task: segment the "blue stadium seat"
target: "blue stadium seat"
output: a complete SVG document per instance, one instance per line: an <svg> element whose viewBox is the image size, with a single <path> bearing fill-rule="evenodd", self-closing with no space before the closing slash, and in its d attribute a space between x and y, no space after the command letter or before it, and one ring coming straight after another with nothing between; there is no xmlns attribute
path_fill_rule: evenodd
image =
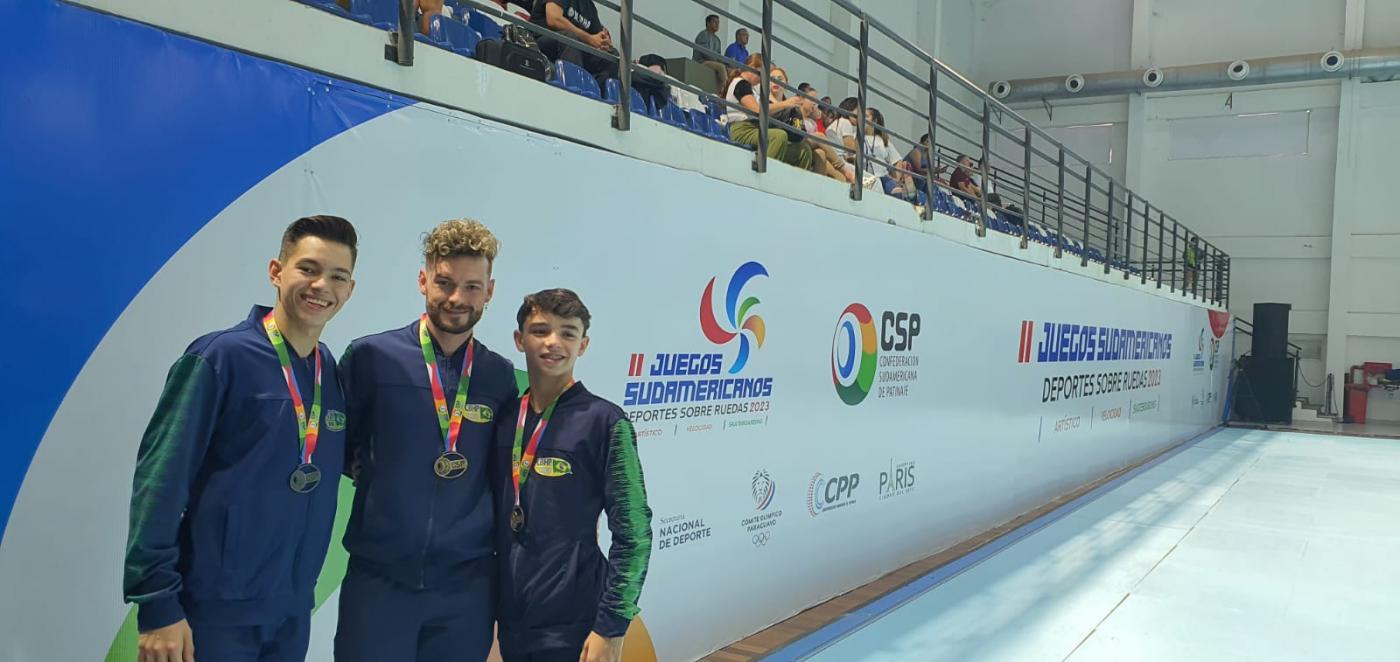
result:
<svg viewBox="0 0 1400 662"><path fill-rule="evenodd" d="M550 82L555 85L566 89L577 94L596 100L601 100L602 96L598 88L597 82L588 71L579 66L563 60L555 61L554 75Z"/></svg>
<svg viewBox="0 0 1400 662"><path fill-rule="evenodd" d="M296 0L299 2L311 6L342 16L348 17L349 13L334 0Z"/></svg>
<svg viewBox="0 0 1400 662"><path fill-rule="evenodd" d="M491 39L500 40L502 37L502 26L481 12L468 8L464 8L467 12L466 25L476 31L484 39Z"/></svg>
<svg viewBox="0 0 1400 662"><path fill-rule="evenodd" d="M1027 232L1029 233L1030 239L1039 243L1048 243L1048 240L1039 226L1028 221L1026 223Z"/></svg>
<svg viewBox="0 0 1400 662"><path fill-rule="evenodd" d="M351 0L351 16L359 21L384 30L392 30L398 23L398 9L399 3L395 0Z"/></svg>
<svg viewBox="0 0 1400 662"><path fill-rule="evenodd" d="M472 57L480 37L476 32L459 21L441 15L437 15L430 18L429 31L426 41L442 48L450 50L468 57ZM421 34L416 36L421 41L425 40Z"/></svg>
<svg viewBox="0 0 1400 662"><path fill-rule="evenodd" d="M651 115L645 100L636 89L630 90L631 108L632 114ZM610 78L606 81L604 98L608 104L616 104L620 95L620 80Z"/></svg>
<svg viewBox="0 0 1400 662"><path fill-rule="evenodd" d="M673 126L685 128L687 122L683 113L674 103L667 103L659 108L657 108L653 100L652 113L653 117Z"/></svg>
<svg viewBox="0 0 1400 662"><path fill-rule="evenodd" d="M690 131L699 135L712 138L714 137L713 125L713 119L708 116L707 111L700 109L688 109L683 111L688 121L686 126Z"/></svg>
<svg viewBox="0 0 1400 662"><path fill-rule="evenodd" d="M726 143L730 143L728 134L727 127L719 122L717 118L707 115L706 119L708 134L712 139Z"/></svg>
<svg viewBox="0 0 1400 662"><path fill-rule="evenodd" d="M720 102L716 100L707 98L703 101L711 118L717 119L723 115L725 111L725 106Z"/></svg>

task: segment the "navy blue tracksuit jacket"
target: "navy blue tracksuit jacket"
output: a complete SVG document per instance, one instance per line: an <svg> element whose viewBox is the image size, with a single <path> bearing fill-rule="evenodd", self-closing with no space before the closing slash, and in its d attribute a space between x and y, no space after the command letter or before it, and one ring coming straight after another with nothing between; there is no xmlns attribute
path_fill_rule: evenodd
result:
<svg viewBox="0 0 1400 662"><path fill-rule="evenodd" d="M125 599L138 605L138 628L145 631L188 618L199 639L202 626L242 626L269 625L308 615L313 606L315 583L325 557L335 515L338 477L341 473L346 417L333 354L323 344L317 348L322 360L322 419L314 462L321 471L322 483L310 493L296 493L289 486L289 477L301 462L297 420L278 357L261 324L270 308L254 306L247 319L234 327L196 339L170 369L162 396L141 443L134 478L124 584ZM303 358L288 350L308 417L313 400L315 353Z"/></svg>
<svg viewBox="0 0 1400 662"><path fill-rule="evenodd" d="M448 480L434 475L433 463L445 449L418 336L418 320L404 327L354 340L342 358L341 373L345 383L350 421L346 443L347 461L360 464L353 507L344 540L353 564L389 578L409 588L452 590L465 580L460 570L469 562L492 554L492 532L495 523L488 476L494 429L517 392L512 364L475 339L474 364L468 395L469 410L462 422L457 449L470 463L464 476ZM448 356L433 342L449 410L455 397L467 343Z"/></svg>
<svg viewBox="0 0 1400 662"><path fill-rule="evenodd" d="M518 400L511 406L510 419L498 426L494 467L497 496L497 559L501 574L498 636L503 654L515 656L562 649L578 652L590 631L610 638L624 635L636 614L652 548L651 510L647 504L643 475L632 425L618 406L589 392L581 383L576 383L561 396L543 435L521 497L527 520L523 533L511 532L508 523L514 500L511 469ZM597 531L601 513L607 513L612 542L606 557L598 546ZM540 417L530 407L522 436L523 447Z"/></svg>

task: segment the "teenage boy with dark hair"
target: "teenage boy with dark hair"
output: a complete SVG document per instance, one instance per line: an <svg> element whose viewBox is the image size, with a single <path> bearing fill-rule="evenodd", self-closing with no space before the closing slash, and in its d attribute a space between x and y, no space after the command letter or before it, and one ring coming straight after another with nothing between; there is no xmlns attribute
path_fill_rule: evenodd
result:
<svg viewBox="0 0 1400 662"><path fill-rule="evenodd" d="M517 392L512 364L474 338L474 330L493 294L492 266L500 244L487 228L477 221L451 220L438 225L423 241L424 265L417 278L427 311L407 326L358 339L346 351L341 363L350 418L346 444L347 460L357 487L344 543L351 556L340 599L334 657L341 662L484 660L491 646L495 603L494 521L489 462L495 430Z"/></svg>
<svg viewBox="0 0 1400 662"><path fill-rule="evenodd" d="M621 659L622 639L636 613L652 545L651 517L633 427L620 407L588 391L572 377L575 362L588 348L589 311L573 291L554 288L526 296L517 314L516 348L525 354L530 387L516 405L515 422L497 427L498 538L497 557L501 571L501 601L498 615L500 648L506 662L616 662ZM601 512L606 512L613 542L605 558L597 544L597 522Z"/></svg>
<svg viewBox="0 0 1400 662"><path fill-rule="evenodd" d="M278 293L274 307L254 306L246 321L195 340L172 367L138 453L133 485L124 585L125 600L138 604L138 654L141 662L192 662L215 662L225 660L303 661L307 650L315 584L327 550L336 508L337 478L341 474L346 416L334 356L319 339L323 329L352 295L357 236L350 222L335 216L311 216L294 221L284 232L279 255L268 265L268 277Z"/></svg>

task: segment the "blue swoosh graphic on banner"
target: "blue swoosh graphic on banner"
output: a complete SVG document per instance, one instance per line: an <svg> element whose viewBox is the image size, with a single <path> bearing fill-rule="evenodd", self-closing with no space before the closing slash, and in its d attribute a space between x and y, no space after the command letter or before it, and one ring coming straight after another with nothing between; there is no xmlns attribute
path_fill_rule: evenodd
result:
<svg viewBox="0 0 1400 662"><path fill-rule="evenodd" d="M236 52L133 22L51 0L0 3L0 37L10 48L0 62L0 146L0 264L5 265L0 285L0 346L4 347L0 398L5 408L0 417L0 541L28 466L61 401L99 341L148 280L183 244L231 202L277 169L322 142L365 121L413 103L405 98ZM93 421L91 443L102 443L100 421Z"/></svg>

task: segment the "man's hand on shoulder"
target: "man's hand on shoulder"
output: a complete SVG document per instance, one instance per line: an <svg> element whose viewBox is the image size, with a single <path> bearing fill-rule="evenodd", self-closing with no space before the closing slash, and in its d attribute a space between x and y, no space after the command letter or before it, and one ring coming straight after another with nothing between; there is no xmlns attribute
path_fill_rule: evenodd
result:
<svg viewBox="0 0 1400 662"><path fill-rule="evenodd" d="M195 662L192 631L186 620L183 619L170 625L140 633L138 641L138 662Z"/></svg>
<svg viewBox="0 0 1400 662"><path fill-rule="evenodd" d="M608 638L591 631L584 644L580 657L580 662L620 662L623 645L624 637Z"/></svg>

